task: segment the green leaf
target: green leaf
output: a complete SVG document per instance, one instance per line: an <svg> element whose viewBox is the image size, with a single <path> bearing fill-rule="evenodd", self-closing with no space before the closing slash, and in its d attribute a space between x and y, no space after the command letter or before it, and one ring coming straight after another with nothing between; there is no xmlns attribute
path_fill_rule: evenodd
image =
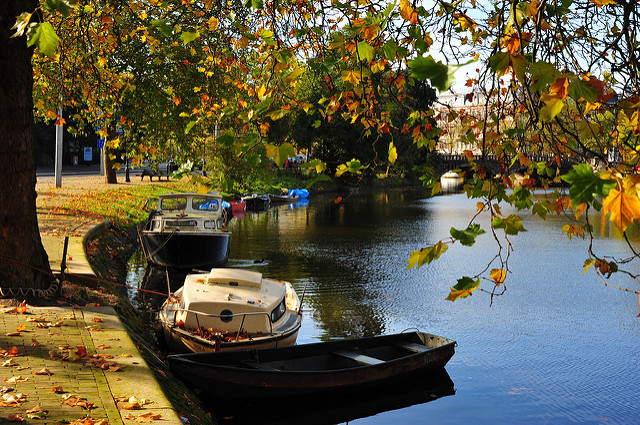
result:
<svg viewBox="0 0 640 425"><path fill-rule="evenodd" d="M492 222L492 226L496 229L504 229L506 235L516 235L520 232L526 231L523 226L520 217L516 215L512 214L505 219L498 217L494 218Z"/></svg>
<svg viewBox="0 0 640 425"><path fill-rule="evenodd" d="M569 84L568 91L569 95L576 101L582 98L591 103L595 103L597 96L597 92L593 85L585 81L581 80L574 80Z"/></svg>
<svg viewBox="0 0 640 425"><path fill-rule="evenodd" d="M260 115L266 112L269 108L273 102L275 100L271 97L265 97L264 99L255 106L256 114Z"/></svg>
<svg viewBox="0 0 640 425"><path fill-rule="evenodd" d="M447 251L448 246L441 241L430 247L427 247L417 251L413 251L410 256L409 260L407 262L408 264L407 269L415 267L419 269L422 265L431 263L433 261L439 258L443 253Z"/></svg>
<svg viewBox="0 0 640 425"><path fill-rule="evenodd" d="M34 25L29 31L27 45L30 46L36 45L40 52L50 57L53 57L60 41L60 40L52 26L49 22L45 22Z"/></svg>
<svg viewBox="0 0 640 425"><path fill-rule="evenodd" d="M534 83L532 87L533 90L538 91L545 89L548 84L552 84L561 75L559 71L552 65L543 61L539 61L530 66L529 73L530 71Z"/></svg>
<svg viewBox="0 0 640 425"><path fill-rule="evenodd" d="M532 215L537 214L540 218L545 219L549 211L547 207L542 203L542 202L538 201L533 205L532 211Z"/></svg>
<svg viewBox="0 0 640 425"><path fill-rule="evenodd" d="M245 7L249 7L257 10L263 8L263 0L247 0L245 3Z"/></svg>
<svg viewBox="0 0 640 425"><path fill-rule="evenodd" d="M330 181L332 180L331 177L325 174L318 174L317 176L310 181L309 182L306 187L308 189L309 189L316 183L322 181Z"/></svg>
<svg viewBox="0 0 640 425"><path fill-rule="evenodd" d="M475 61L475 59L464 64L456 65L445 65L436 61L430 56L426 57L419 57L414 60L408 61L408 64L412 71L411 76L419 80L429 79L431 81L431 85L441 92L448 90L455 80L454 74L459 68Z"/></svg>
<svg viewBox="0 0 640 425"><path fill-rule="evenodd" d="M489 58L489 64L493 72L497 72L499 76L507 73L510 66L509 53L507 52L499 52Z"/></svg>
<svg viewBox="0 0 640 425"><path fill-rule="evenodd" d="M289 156L290 157L295 156L295 152L292 144L288 143L283 144L278 146L269 144L266 145L266 149L267 157L272 158L278 167L282 167Z"/></svg>
<svg viewBox="0 0 640 425"><path fill-rule="evenodd" d="M200 37L200 33L198 32L181 32L180 36L181 41L182 39L184 46Z"/></svg>
<svg viewBox="0 0 640 425"><path fill-rule="evenodd" d="M601 203L594 204L595 197L605 199L610 190L616 187L616 182L613 180L603 179L598 175L594 173L590 165L582 163L573 166L573 170L565 175L561 176L562 180L570 184L569 194L573 208L583 203L592 203L598 210Z"/></svg>
<svg viewBox="0 0 640 425"><path fill-rule="evenodd" d="M473 246L475 242L476 237L485 233L486 233L480 226L479 224L472 224L464 230L458 230L452 227L451 226L450 232L451 236L465 246Z"/></svg>
<svg viewBox="0 0 640 425"><path fill-rule="evenodd" d="M76 4L76 0L46 0L44 6L48 10L51 12L57 12L61 13L64 17L68 17L72 13L73 8Z"/></svg>
<svg viewBox="0 0 640 425"><path fill-rule="evenodd" d="M510 197L510 201L519 211L521 210L530 208L533 204L532 199L532 195L531 191L527 188L522 186L515 187L511 196Z"/></svg>
<svg viewBox="0 0 640 425"><path fill-rule="evenodd" d="M222 134L216 138L216 142L220 143L223 146L227 147L232 146L235 140L234 136L231 134Z"/></svg>
<svg viewBox="0 0 640 425"><path fill-rule="evenodd" d="M161 19L157 19L153 21L152 20L151 27L153 28L157 28L164 36L168 37L172 35L173 33L173 27L168 24L165 20Z"/></svg>
<svg viewBox="0 0 640 425"><path fill-rule="evenodd" d="M372 61L375 55L375 49L371 46L365 41L361 41L357 43L357 53L360 59L360 60L369 62Z"/></svg>
<svg viewBox="0 0 640 425"><path fill-rule="evenodd" d="M188 134L193 127L194 127L197 122L197 120L193 120L195 121L190 121L187 125L185 129L185 134Z"/></svg>

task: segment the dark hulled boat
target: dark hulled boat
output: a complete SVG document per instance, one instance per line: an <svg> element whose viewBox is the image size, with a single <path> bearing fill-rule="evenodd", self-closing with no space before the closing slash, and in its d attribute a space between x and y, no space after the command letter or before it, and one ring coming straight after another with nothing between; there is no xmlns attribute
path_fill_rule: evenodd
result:
<svg viewBox="0 0 640 425"><path fill-rule="evenodd" d="M156 209L152 210L148 219L139 235L147 261L158 266L187 270L194 269L206 269L223 265L228 261L230 232L226 230L227 213L222 206L222 199L217 192L210 192L205 194L191 193L180 193L160 195Z"/></svg>
<svg viewBox="0 0 640 425"><path fill-rule="evenodd" d="M242 350L233 352L196 353L168 356L168 362L173 373L191 385L215 397L225 399L259 399L358 391L395 382L444 367L454 353L455 341L428 333L412 332L366 338L334 341L267 349Z"/></svg>

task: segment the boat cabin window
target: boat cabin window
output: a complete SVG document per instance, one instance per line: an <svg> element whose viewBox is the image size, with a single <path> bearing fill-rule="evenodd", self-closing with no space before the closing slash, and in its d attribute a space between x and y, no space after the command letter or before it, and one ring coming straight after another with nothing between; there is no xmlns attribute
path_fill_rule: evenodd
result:
<svg viewBox="0 0 640 425"><path fill-rule="evenodd" d="M192 202L192 206L194 210L217 211L219 208L219 202L217 199L213 199L204 197L194 197Z"/></svg>
<svg viewBox="0 0 640 425"><path fill-rule="evenodd" d="M278 321L284 314L286 312L286 308L285 299L283 299L279 305L271 312L271 322L274 323Z"/></svg>
<svg viewBox="0 0 640 425"><path fill-rule="evenodd" d="M177 210L185 210L187 203L186 198L182 197L173 197L169 198L161 199L161 209L166 211Z"/></svg>

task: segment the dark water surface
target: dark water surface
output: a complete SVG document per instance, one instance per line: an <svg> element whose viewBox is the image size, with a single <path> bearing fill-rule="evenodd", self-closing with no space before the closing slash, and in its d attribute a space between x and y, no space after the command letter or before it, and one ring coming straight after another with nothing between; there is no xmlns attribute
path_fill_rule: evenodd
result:
<svg viewBox="0 0 640 425"><path fill-rule="evenodd" d="M638 295L607 287L592 273L581 274L583 262L587 257L585 240L571 241L559 230L564 218L549 217L545 222L522 213L527 233L514 238L506 294L491 301L488 295L477 291L472 297L454 302L444 300L450 289L462 275L473 276L486 266L496 253L496 246L490 234L481 235L473 248L453 244L440 259L419 269L406 270L408 253L448 236L450 227L465 229L474 213L476 202L461 195L426 198L422 191L391 191L383 193L356 193L336 206L332 197L316 197L300 208L282 207L262 213L250 213L229 223L232 234L229 266L254 268L266 276L290 281L304 300L305 316L297 343L399 332L411 328L452 338L459 344L446 370L456 393L438 398L431 394L399 396L407 403L390 404L388 411L365 410L358 416L327 416L325 424L348 420L350 424L640 424L640 372ZM627 257L624 240L598 219L596 253ZM282 413L282 423L306 409L299 405ZM621 277L613 282L635 290L638 285ZM373 403L380 408L392 395L379 394ZM318 408L329 412L340 407L337 402ZM320 411L313 416L315 423L322 423ZM479 223L488 230L487 218ZM304 418L296 423L312 423ZM358 409L354 398L352 412Z"/></svg>

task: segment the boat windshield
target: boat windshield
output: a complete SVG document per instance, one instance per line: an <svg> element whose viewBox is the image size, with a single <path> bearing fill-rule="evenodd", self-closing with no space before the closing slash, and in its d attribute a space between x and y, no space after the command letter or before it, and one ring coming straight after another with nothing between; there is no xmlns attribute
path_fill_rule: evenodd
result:
<svg viewBox="0 0 640 425"><path fill-rule="evenodd" d="M217 199L213 199L205 197L194 197L192 201L192 208L195 210L218 211L219 207L219 202Z"/></svg>
<svg viewBox="0 0 640 425"><path fill-rule="evenodd" d="M182 210L186 210L187 202L186 197L170 197L161 199L161 206L160 204L161 209L165 211Z"/></svg>

